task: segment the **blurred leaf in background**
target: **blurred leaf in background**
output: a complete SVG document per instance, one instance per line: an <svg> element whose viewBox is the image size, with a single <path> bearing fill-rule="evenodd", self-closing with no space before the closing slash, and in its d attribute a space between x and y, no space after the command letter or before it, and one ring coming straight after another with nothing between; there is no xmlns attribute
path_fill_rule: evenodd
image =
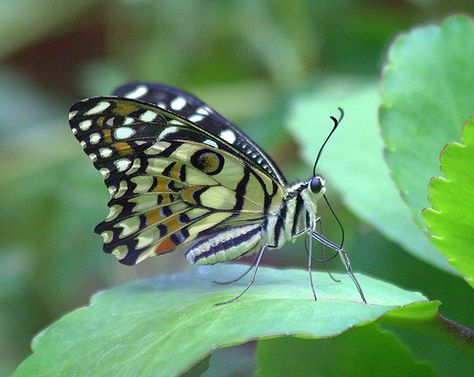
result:
<svg viewBox="0 0 474 377"><path fill-rule="evenodd" d="M133 268L125 267L101 252L101 239L92 232L93 228L106 214L107 190L70 133L67 121L67 110L72 103L86 96L109 94L114 87L134 79L163 82L190 90L240 126L272 155L290 179L306 179L311 169L298 157L300 136L292 137L285 126L295 102L325 85L332 91L338 82L377 82L388 44L397 34L419 24L436 22L455 12L474 13L472 0L444 2L426 0L371 2L359 0L313 1L211 1L189 2L140 0L115 2L48 0L37 2L31 0L21 2L5 1L0 4L0 192L0 373L6 375L29 353L32 336L71 308L86 304L92 292L143 276L152 276L189 268L181 255L169 254ZM406 288L422 290L429 298L441 298L444 310L462 323L473 326L472 309L464 303L472 301L472 294L460 279L426 264L403 252L407 245L392 243L397 236L382 230L381 223L356 209L345 196L330 195L346 228L348 250L356 250L352 261L356 268ZM300 242L266 258L267 263L282 266L304 266L305 258ZM346 151L333 150L329 144L321 166L326 172L338 155L348 158ZM334 113L335 108L318 108L318 124ZM316 143L311 149L303 148L306 163L319 147ZM333 239L338 237L337 229L329 220L326 229ZM362 111L353 118L364 120ZM335 172L342 168L334 162ZM355 90L348 85L345 93Z"/></svg>

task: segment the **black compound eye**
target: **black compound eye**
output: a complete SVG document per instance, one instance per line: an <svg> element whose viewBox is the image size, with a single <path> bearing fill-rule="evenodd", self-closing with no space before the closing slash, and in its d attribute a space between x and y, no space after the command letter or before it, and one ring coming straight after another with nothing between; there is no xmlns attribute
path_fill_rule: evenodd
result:
<svg viewBox="0 0 474 377"><path fill-rule="evenodd" d="M310 190L315 194L320 193L324 185L322 180L321 178L316 176L317 177L313 177L310 182Z"/></svg>

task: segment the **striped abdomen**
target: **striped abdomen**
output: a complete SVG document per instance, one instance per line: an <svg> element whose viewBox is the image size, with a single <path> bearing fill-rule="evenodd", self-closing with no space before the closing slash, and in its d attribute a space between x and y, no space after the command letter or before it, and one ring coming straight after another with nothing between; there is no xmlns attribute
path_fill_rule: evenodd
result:
<svg viewBox="0 0 474 377"><path fill-rule="evenodd" d="M250 255L256 252L265 245L271 248L280 248L290 239L300 234L306 227L308 212L305 204L310 198L305 196L306 183L302 183L288 189L289 195L283 199L276 197L270 199L269 210L264 220L246 225L231 226L210 230L191 245L187 250L185 254L188 261L194 264L213 264L237 259L243 256Z"/></svg>

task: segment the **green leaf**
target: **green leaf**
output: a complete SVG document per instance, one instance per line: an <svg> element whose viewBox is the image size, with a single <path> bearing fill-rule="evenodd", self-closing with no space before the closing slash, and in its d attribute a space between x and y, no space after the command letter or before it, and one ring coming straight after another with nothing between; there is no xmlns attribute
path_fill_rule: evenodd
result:
<svg viewBox="0 0 474 377"><path fill-rule="evenodd" d="M317 340L300 339L292 337L284 337L268 340L262 340L258 341L257 358L259 367L255 377L299 376L301 377L336 376L340 377L375 376L437 376L433 369L425 363L418 362L405 345L395 336L390 332L382 330L375 323L367 326L354 328L337 337Z"/></svg>
<svg viewBox="0 0 474 377"><path fill-rule="evenodd" d="M297 99L293 106L288 124L291 132L302 146L303 156L306 162L312 166L318 150L332 126L329 115L337 115L337 107L341 106L345 111L346 116L326 147L320 161L318 170L325 176L329 198L334 187L340 192L345 203L356 215L369 223L391 240L398 243L415 256L446 271L454 271L414 223L409 210L401 198L390 176L389 169L383 157L383 145L377 120L377 113L380 100L375 83L362 81L352 77L342 80L330 80L317 86L320 88L314 93Z"/></svg>
<svg viewBox="0 0 474 377"><path fill-rule="evenodd" d="M19 366L14 376L66 376L77 375L100 376L170 376L179 375L217 348L244 343L250 340L291 334L320 338L335 336L355 326L369 323L389 312L417 303L431 313L432 305L420 293L404 291L392 285L363 276L358 276L369 303L365 305L360 302L360 298L349 277L344 274L336 275L342 283L336 283L323 273L313 274L320 300L313 301L307 274L301 270L278 270L270 268L260 268L255 285L237 302L220 306L214 304L230 299L242 291L247 281L231 285L213 285L212 280L227 280L239 275L247 267L239 265L194 268L193 272L140 281L102 292L94 296L89 307L78 309L65 316L38 335L32 343L33 354Z"/></svg>
<svg viewBox="0 0 474 377"><path fill-rule="evenodd" d="M472 191L474 184L474 118L471 118L466 124L461 135L462 143L451 143L446 145L441 155L441 170L444 177L436 177L432 179L429 186L430 198L432 209L426 209L422 214L432 235L431 240L438 249L444 254L447 259L462 275L469 284L474 288L474 198Z"/></svg>
<svg viewBox="0 0 474 377"><path fill-rule="evenodd" d="M416 222L422 229L425 225L421 217L421 210L428 206L427 181L439 172L438 159L439 152L445 143L458 140L462 124L474 111L474 28L474 22L469 17L455 16L447 19L440 26L430 26L419 28L399 37L390 48L388 62L384 70L382 93L382 103L380 116L383 136L386 148L386 156L394 179Z"/></svg>
<svg viewBox="0 0 474 377"><path fill-rule="evenodd" d="M389 313L381 318L377 323L394 332L411 350L417 359L428 361L440 375L447 376L474 376L474 342L474 331L448 319L436 312L440 302L432 301L431 313L426 304L414 304Z"/></svg>

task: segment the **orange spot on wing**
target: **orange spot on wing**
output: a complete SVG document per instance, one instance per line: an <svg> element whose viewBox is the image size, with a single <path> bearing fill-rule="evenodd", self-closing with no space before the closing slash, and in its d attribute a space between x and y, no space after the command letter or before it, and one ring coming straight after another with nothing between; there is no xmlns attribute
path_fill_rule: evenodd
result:
<svg viewBox="0 0 474 377"><path fill-rule="evenodd" d="M103 133L103 138L105 143L110 143L112 142L111 131L110 129L105 129L101 132Z"/></svg>
<svg viewBox="0 0 474 377"><path fill-rule="evenodd" d="M165 240L158 245L156 246L154 250L155 254L162 254L167 253L173 250L176 246L176 245L170 238L166 238Z"/></svg>
<svg viewBox="0 0 474 377"><path fill-rule="evenodd" d="M137 106L133 104L125 102L118 102L115 108L111 111L118 115L122 116L126 116L131 113L139 109L138 108Z"/></svg>
<svg viewBox="0 0 474 377"><path fill-rule="evenodd" d="M168 186L171 181L172 180L164 178L159 176L157 184L153 190L153 192L174 192Z"/></svg>
<svg viewBox="0 0 474 377"><path fill-rule="evenodd" d="M163 199L162 198L161 204L168 204L172 202L172 196L170 194L169 194L162 195Z"/></svg>
<svg viewBox="0 0 474 377"><path fill-rule="evenodd" d="M193 196L194 193L202 188L202 186L192 186L183 190L181 194L183 200L188 203L193 204L197 204L197 203Z"/></svg>
<svg viewBox="0 0 474 377"><path fill-rule="evenodd" d="M102 126L104 122L104 120L105 120L103 116L102 116L98 118L96 122L98 126Z"/></svg>
<svg viewBox="0 0 474 377"><path fill-rule="evenodd" d="M147 226L157 223L163 220L164 219L159 208L148 212L145 214L146 218L146 222Z"/></svg>
<svg viewBox="0 0 474 377"><path fill-rule="evenodd" d="M171 171L169 176L174 179L176 180L180 180L179 177L179 173L181 166L180 164L175 164L172 170Z"/></svg>
<svg viewBox="0 0 474 377"><path fill-rule="evenodd" d="M120 155L130 155L133 151L133 150L129 143L125 142L117 142L113 144L112 145Z"/></svg>
<svg viewBox="0 0 474 377"><path fill-rule="evenodd" d="M179 221L179 215L175 215L164 222L164 226L165 224L167 228L167 232L172 233L177 230L184 226L184 224Z"/></svg>

